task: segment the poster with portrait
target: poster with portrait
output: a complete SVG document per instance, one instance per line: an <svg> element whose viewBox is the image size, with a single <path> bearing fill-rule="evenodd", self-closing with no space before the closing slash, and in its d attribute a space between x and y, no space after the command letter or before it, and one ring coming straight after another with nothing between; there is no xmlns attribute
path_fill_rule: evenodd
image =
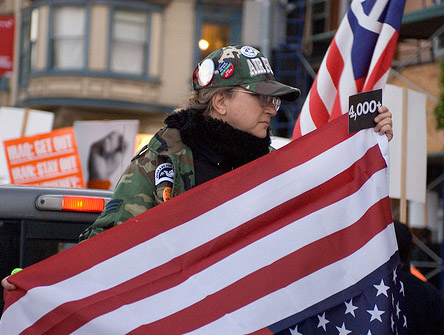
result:
<svg viewBox="0 0 444 335"><path fill-rule="evenodd" d="M91 188L96 188L113 190L115 187L121 175L130 162L134 152L134 148L139 127L139 120L101 120L99 121L75 121L73 125L77 141L78 148L82 169L86 187Z"/></svg>

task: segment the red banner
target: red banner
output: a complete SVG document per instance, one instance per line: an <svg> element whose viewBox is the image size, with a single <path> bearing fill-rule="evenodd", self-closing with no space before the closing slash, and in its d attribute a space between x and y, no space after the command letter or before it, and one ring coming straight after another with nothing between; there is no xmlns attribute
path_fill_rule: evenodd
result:
<svg viewBox="0 0 444 335"><path fill-rule="evenodd" d="M84 186L81 170L81 166L74 134L73 128L63 128L51 132L32 136L23 137L15 139L5 140L4 145L12 185L13 184L42 185L62 187L83 188Z"/></svg>
<svg viewBox="0 0 444 335"><path fill-rule="evenodd" d="M13 61L14 39L14 33L15 21L14 17L0 16L0 76L4 76L9 74L13 69Z"/></svg>

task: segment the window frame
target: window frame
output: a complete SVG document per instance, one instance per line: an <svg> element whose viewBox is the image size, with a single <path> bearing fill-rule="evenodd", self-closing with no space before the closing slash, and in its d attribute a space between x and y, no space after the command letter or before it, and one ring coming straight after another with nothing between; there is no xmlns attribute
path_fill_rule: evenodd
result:
<svg viewBox="0 0 444 335"><path fill-rule="evenodd" d="M30 8L22 11L21 30L20 48L19 59L19 65L18 72L19 70L18 79L18 86L23 87L27 86L29 77L30 77L32 71L31 64L31 41L30 34L31 28L32 12L35 8ZM25 48L26 44L29 47Z"/></svg>
<svg viewBox="0 0 444 335"><path fill-rule="evenodd" d="M230 44L235 45L241 43L242 9L215 7L217 6L202 5L198 3L196 6L195 40L194 51L194 64L197 64L200 60L200 51L198 43L201 37L201 31L203 23L208 22L214 24L222 24L229 25L231 29L230 40Z"/></svg>
<svg viewBox="0 0 444 335"><path fill-rule="evenodd" d="M26 52L29 54L25 54L23 46L27 43L22 38L20 42L20 68L19 87L27 87L30 78L34 78L51 75L59 75L100 77L112 79L125 79L138 81L149 82L156 84L160 83L161 73L151 76L148 72L150 68L149 58L151 35L151 17L155 14L159 14L163 16L165 9L164 5L152 3L148 3L137 0L132 1L128 3L114 0L37 0L28 7L22 10L21 26L22 36L25 29L28 29L28 43L30 38L29 37L31 20L31 14L34 9L39 9L44 7L48 8L48 29L45 36L39 36L38 39L44 39L46 47L44 65L38 69L31 69L30 61L30 48ZM129 73L125 73L111 72L109 64L110 55L107 53L104 70L92 70L89 68L90 36L91 32L90 27L92 7L96 5L105 5L109 10L108 15L112 15L111 13L114 8L147 12L150 17L150 21L147 26L148 32L148 46L145 64L146 70L142 75L136 75ZM78 6L86 8L85 22L84 55L84 67L77 69L61 69L53 67L53 50L52 45L54 30L54 18L53 9L58 6ZM107 36L108 49L111 44L110 28L112 25L111 16L107 26L103 28L108 29ZM159 28L163 30L163 25Z"/></svg>
<svg viewBox="0 0 444 335"><path fill-rule="evenodd" d="M152 13L152 9L148 8L145 9L144 13L146 16L146 28L145 26L146 39L144 42L144 61L142 66L143 70L140 74L137 74L129 72L119 72L112 69L113 45L114 40L115 24L115 15L116 11L123 11L140 13L140 9L139 11L135 8L123 6L112 6L109 13L110 17L109 18L108 37L107 64L106 66L107 72L111 74L115 77L122 77L129 78L127 77L141 78L152 79L149 73L149 60L150 52Z"/></svg>
<svg viewBox="0 0 444 335"><path fill-rule="evenodd" d="M324 0L315 0L311 3L312 9L312 23L313 25L312 30L314 35L319 34L325 33L329 31L330 31L330 17L331 13L330 1ZM321 23L321 21L323 25L322 30L323 31L315 33L315 26L316 22ZM314 13L315 6L319 6L318 5L324 6L324 10L321 12Z"/></svg>
<svg viewBox="0 0 444 335"><path fill-rule="evenodd" d="M89 37L90 31L90 27L91 3L87 2L66 2L65 1L58 3L52 3L49 8L48 36L47 43L47 50L46 69L47 71L64 73L71 72L83 72L88 70ZM55 9L63 7L74 7L85 8L84 36L83 34L83 65L79 68L63 68L55 67L54 62L54 57L55 47L54 49L55 35L54 36L55 28L54 26L55 22Z"/></svg>
<svg viewBox="0 0 444 335"><path fill-rule="evenodd" d="M444 33L440 35L433 38L432 42L433 44L433 54L435 59L440 59L444 54Z"/></svg>

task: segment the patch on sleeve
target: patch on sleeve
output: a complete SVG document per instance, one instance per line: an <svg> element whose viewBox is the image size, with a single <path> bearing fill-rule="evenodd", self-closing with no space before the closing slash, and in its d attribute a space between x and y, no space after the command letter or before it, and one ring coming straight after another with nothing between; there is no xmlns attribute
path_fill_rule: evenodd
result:
<svg viewBox="0 0 444 335"><path fill-rule="evenodd" d="M122 202L122 200L112 200L108 202L108 203L105 207L102 213L102 216L104 216L110 213L115 212L118 210Z"/></svg>
<svg viewBox="0 0 444 335"><path fill-rule="evenodd" d="M168 162L166 163L161 164L156 168L155 173L155 186L165 181L173 183L174 181L174 171L173 164Z"/></svg>

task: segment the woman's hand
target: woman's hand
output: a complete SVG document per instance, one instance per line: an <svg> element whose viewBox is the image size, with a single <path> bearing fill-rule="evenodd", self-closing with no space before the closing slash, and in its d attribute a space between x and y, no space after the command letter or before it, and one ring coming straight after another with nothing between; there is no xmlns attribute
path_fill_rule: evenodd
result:
<svg viewBox="0 0 444 335"><path fill-rule="evenodd" d="M4 278L1 282L1 284L4 289L9 291L17 289L16 288L16 286L12 284L7 280L10 277L8 276Z"/></svg>
<svg viewBox="0 0 444 335"><path fill-rule="evenodd" d="M374 129L377 132L381 135L385 134L389 142L393 137L392 120L392 114L387 107L383 106L382 106L378 108L378 112L379 114L375 117L374 121L377 123Z"/></svg>

